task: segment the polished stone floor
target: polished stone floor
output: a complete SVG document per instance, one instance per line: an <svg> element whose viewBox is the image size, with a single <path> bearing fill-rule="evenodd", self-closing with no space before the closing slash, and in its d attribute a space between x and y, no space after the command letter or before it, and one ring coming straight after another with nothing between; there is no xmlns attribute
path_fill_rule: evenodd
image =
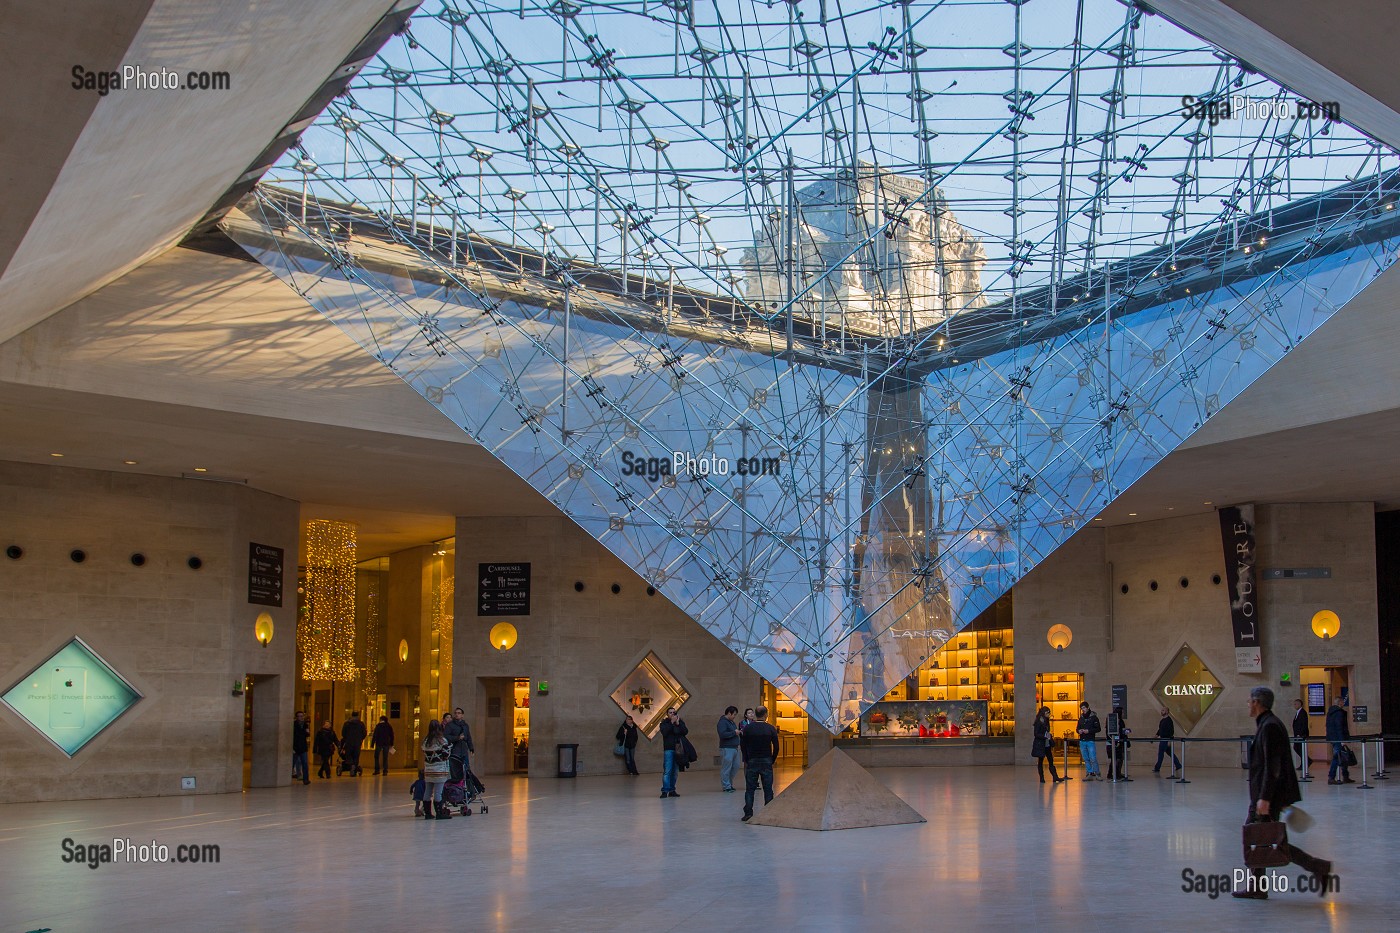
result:
<svg viewBox="0 0 1400 933"><path fill-rule="evenodd" d="M928 818L925 824L823 833L749 826L740 822L741 794L721 794L715 772L681 775L679 799L659 800L657 776L489 780L489 814L436 822L410 819L409 774L328 781L236 795L0 806L0 931L230 931L527 930L531 931L888 930L1393 930L1400 860L1393 842L1400 830L1400 779L1376 782L1375 790L1305 784L1305 805L1318 824L1298 841L1316 855L1335 859L1342 890L1325 898L1293 892L1250 903L1182 891L1182 872L1225 873L1238 865L1246 791L1240 771L1196 769L1186 785L1139 773L1133 783L1041 785L1026 766L959 769L881 769L873 772ZM219 864L104 864L95 870L62 861L64 837L82 844L108 842L115 837L166 845L215 843L222 848ZM780 772L780 786L797 776Z"/></svg>

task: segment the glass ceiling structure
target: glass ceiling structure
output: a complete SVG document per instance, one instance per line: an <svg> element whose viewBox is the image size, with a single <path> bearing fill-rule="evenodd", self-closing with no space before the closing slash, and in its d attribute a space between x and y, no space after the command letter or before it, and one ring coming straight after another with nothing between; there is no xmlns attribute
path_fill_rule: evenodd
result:
<svg viewBox="0 0 1400 933"><path fill-rule="evenodd" d="M1113 1L843 3L836 0L461 3L431 0L223 226L235 240L831 731L850 722L1387 267L1397 247L1395 154L1166 21Z"/></svg>

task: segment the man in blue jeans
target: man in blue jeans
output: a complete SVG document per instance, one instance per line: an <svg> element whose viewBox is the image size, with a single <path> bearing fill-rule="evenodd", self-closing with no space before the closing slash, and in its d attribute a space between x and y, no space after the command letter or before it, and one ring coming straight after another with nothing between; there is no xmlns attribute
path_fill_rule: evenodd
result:
<svg viewBox="0 0 1400 933"><path fill-rule="evenodd" d="M1080 750L1085 769L1085 780L1103 780L1098 764L1096 744L1096 738L1101 729L1099 717L1091 709L1086 700L1080 703L1080 713L1077 728L1080 744Z"/></svg>
<svg viewBox="0 0 1400 933"><path fill-rule="evenodd" d="M304 711L296 711L294 719L292 742L292 774L293 780L300 779L303 784L309 784L309 768L307 755L311 730Z"/></svg>
<svg viewBox="0 0 1400 933"><path fill-rule="evenodd" d="M745 728L741 741L741 748L745 766L746 788L742 821L747 822L753 817L754 797L760 782L762 782L765 806L773 801L773 766L780 748L777 730L766 721L768 713L767 707L761 706L755 710L756 720Z"/></svg>
<svg viewBox="0 0 1400 933"><path fill-rule="evenodd" d="M660 731L663 741L663 772L660 798L672 798L679 797L676 788L679 761L676 756L685 754L682 738L688 734L688 728L678 715L676 708L672 707L667 709L667 714L660 727Z"/></svg>
<svg viewBox="0 0 1400 933"><path fill-rule="evenodd" d="M723 716L717 721L717 730L721 755L721 768L720 777L723 792L734 792L733 777L740 764L740 737L736 722L738 711L736 706L727 707Z"/></svg>

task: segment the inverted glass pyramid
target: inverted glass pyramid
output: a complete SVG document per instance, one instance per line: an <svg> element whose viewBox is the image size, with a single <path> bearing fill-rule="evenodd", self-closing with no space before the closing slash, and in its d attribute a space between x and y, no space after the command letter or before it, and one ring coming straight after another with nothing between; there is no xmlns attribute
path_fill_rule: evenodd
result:
<svg viewBox="0 0 1400 933"><path fill-rule="evenodd" d="M833 3L555 2L499 8L449 4L421 12L224 225L229 235L831 731L850 722L1388 266L1397 247L1395 155L1166 22L1115 2L901 3L847 10Z"/></svg>

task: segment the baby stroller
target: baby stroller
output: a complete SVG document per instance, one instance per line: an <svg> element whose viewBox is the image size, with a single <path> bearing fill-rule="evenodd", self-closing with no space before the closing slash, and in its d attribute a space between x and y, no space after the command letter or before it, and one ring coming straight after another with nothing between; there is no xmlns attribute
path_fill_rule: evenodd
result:
<svg viewBox="0 0 1400 933"><path fill-rule="evenodd" d="M336 769L336 775L340 776L348 772L354 773L354 767L351 763L344 747L337 747L338 759Z"/></svg>
<svg viewBox="0 0 1400 933"><path fill-rule="evenodd" d="M450 807L459 807L462 816L472 816L472 805L479 802L480 813L486 814L490 808L484 802L484 786L469 769L464 771L461 779L448 781L443 787L442 802Z"/></svg>

